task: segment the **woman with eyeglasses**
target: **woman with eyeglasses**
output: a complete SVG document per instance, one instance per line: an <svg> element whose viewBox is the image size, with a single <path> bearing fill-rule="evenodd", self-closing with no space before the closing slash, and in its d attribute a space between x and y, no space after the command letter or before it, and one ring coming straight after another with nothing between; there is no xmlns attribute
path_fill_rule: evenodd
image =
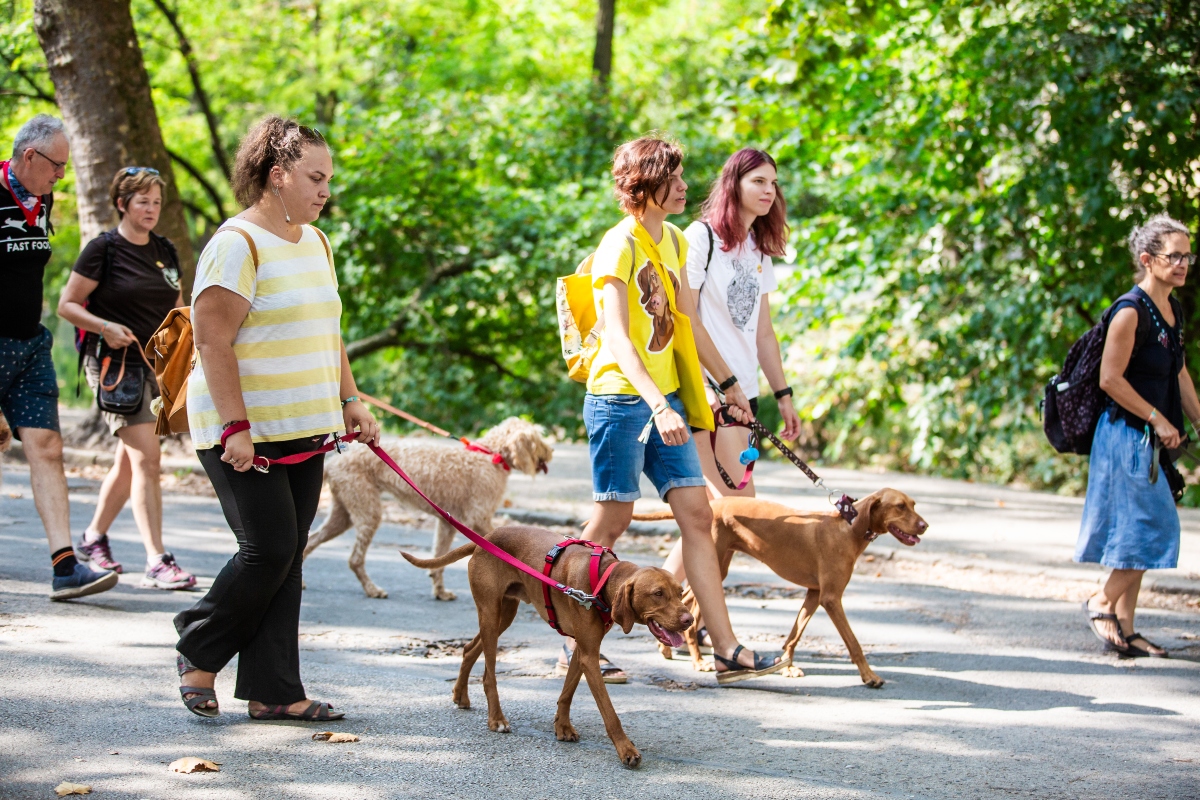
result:
<svg viewBox="0 0 1200 800"><path fill-rule="evenodd" d="M1147 569L1169 569L1177 566L1181 528L1169 476L1177 476L1167 452L1183 442L1184 416L1200 428L1200 400L1186 368L1182 344L1182 308L1171 292L1184 286L1190 268L1195 262L1187 226L1162 213L1133 228L1128 241L1135 268L1135 286L1106 312L1108 327L1100 370L1100 387L1111 398L1096 427L1090 458L1088 486L1075 560L1102 564L1112 569L1101 591L1083 604L1088 624L1107 649L1126 657L1167 657L1167 652L1136 631L1134 617L1143 575Z"/></svg>
<svg viewBox="0 0 1200 800"><path fill-rule="evenodd" d="M152 232L159 220L166 184L154 168L134 166L117 171L109 191L120 221L116 228L97 236L82 251L59 301L58 314L80 330L81 363L94 394L99 390L102 357L129 347L123 357L141 362L137 351L144 347L171 309L182 305L178 257L171 241ZM191 589L196 577L181 568L163 545L159 438L155 431L156 416L150 405L159 392L153 373L146 368L141 407L127 416L103 410L100 415L117 440L114 461L102 484L96 510L77 547L78 557L102 569L123 572L123 567L113 556L107 531L128 500L132 500L134 518L147 555L142 587L168 590Z"/></svg>

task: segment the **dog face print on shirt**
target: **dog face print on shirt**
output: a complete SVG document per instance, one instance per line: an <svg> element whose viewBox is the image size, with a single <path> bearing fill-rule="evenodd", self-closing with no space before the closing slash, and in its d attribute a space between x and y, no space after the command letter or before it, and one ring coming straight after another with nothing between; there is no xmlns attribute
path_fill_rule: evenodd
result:
<svg viewBox="0 0 1200 800"><path fill-rule="evenodd" d="M761 270L761 264L739 255L730 261L734 274L727 287L727 305L734 325L743 332L753 313L761 288L759 274Z"/></svg>
<svg viewBox="0 0 1200 800"><path fill-rule="evenodd" d="M640 290L639 301L643 309L651 319L653 332L646 347L647 352L661 352L672 342L674 330L674 320L670 310L667 294L658 273L648 259L637 275L637 284ZM679 292L679 283L675 275L668 268L667 273L670 277L674 291Z"/></svg>

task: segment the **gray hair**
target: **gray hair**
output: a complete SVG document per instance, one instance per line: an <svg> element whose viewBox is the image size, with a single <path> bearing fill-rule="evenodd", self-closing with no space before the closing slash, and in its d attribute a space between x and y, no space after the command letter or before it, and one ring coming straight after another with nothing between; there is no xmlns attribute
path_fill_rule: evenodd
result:
<svg viewBox="0 0 1200 800"><path fill-rule="evenodd" d="M57 136L66 137L64 125L61 119L47 114L37 114L23 125L18 131L14 139L13 150L13 159L20 159L27 149L47 145Z"/></svg>
<svg viewBox="0 0 1200 800"><path fill-rule="evenodd" d="M1151 216L1142 226L1134 226L1128 238L1128 245L1134 261L1135 269L1135 282L1139 282L1145 277L1146 269L1141 263L1140 256L1144 252L1153 255L1159 254L1163 246L1164 237L1174 234L1181 234L1190 237L1190 232L1184 224L1164 213Z"/></svg>

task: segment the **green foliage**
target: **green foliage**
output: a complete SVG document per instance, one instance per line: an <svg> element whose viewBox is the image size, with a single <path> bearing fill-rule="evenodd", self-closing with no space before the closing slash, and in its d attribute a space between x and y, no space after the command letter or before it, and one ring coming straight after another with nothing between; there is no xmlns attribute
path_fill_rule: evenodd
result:
<svg viewBox="0 0 1200 800"><path fill-rule="evenodd" d="M1122 243L1134 222L1163 209L1195 228L1197 222L1200 80L1194 63L1200 10L1181 2L1156 3L1073 0L827 3L819 0L784 0L771 9L768 36L746 40L741 53L758 71L742 82L738 109L803 184L793 201L798 271L780 327L788 331L806 384L800 406L810 410L829 456L999 480L1079 486L1079 461L1055 457L1036 432L1039 393L1070 345L1131 282L1130 258ZM1198 320L1193 290L1183 295L1190 326Z"/></svg>

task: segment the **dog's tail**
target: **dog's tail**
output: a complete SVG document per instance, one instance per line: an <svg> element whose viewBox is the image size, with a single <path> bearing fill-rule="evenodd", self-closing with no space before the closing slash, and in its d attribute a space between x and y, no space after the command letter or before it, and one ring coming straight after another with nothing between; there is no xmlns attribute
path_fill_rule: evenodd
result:
<svg viewBox="0 0 1200 800"><path fill-rule="evenodd" d="M461 559L473 553L477 546L473 543L468 543L440 557L431 559L423 559L417 558L401 550L401 555L409 562L418 568L427 569L435 569L444 567Z"/></svg>
<svg viewBox="0 0 1200 800"><path fill-rule="evenodd" d="M633 514L632 519L638 521L650 521L673 520L674 516L672 509L640 514Z"/></svg>

